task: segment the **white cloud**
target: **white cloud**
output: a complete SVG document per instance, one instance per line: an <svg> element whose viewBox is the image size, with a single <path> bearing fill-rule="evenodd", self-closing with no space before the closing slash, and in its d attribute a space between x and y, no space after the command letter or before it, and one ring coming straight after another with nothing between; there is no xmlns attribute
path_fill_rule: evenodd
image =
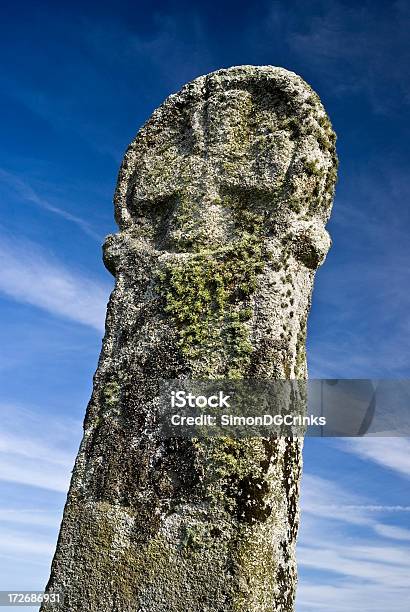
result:
<svg viewBox="0 0 410 612"><path fill-rule="evenodd" d="M387 523L386 514L395 513L409 512L410 507L371 504L365 495L356 493L358 481L355 473L355 491L351 491L337 483L315 475L307 474L303 475L301 505L302 511L298 553L299 570L302 577L299 582L296 608L298 612L314 612L321 610L336 612L348 612L359 609L363 612L398 612L409 607L409 592L410 558L408 554L408 542L410 538L410 531L404 527Z"/></svg>
<svg viewBox="0 0 410 612"><path fill-rule="evenodd" d="M3 237L0 246L0 291L15 299L41 308L55 315L64 317L92 327L100 331L104 329L104 322L106 306L109 293L109 286L74 272L32 243L27 241L14 241Z"/></svg>
<svg viewBox="0 0 410 612"><path fill-rule="evenodd" d="M367 503L367 497L356 492L350 492L336 483L321 477L307 473L303 475L301 494L301 506L304 517L308 515L316 520L320 518L329 521L338 521L351 525L360 525L368 527L384 538L407 540L410 536L410 531L395 526L387 525L378 521L376 515L381 515L389 513L410 513L410 506L392 505L379 505Z"/></svg>
<svg viewBox="0 0 410 612"><path fill-rule="evenodd" d="M24 201L31 203L76 225L85 233L100 242L102 239L92 228L88 222L64 209L54 205L47 199L39 195L27 181L12 173L0 168L0 179L5 183Z"/></svg>
<svg viewBox="0 0 410 612"><path fill-rule="evenodd" d="M0 523L10 523L20 525L39 526L49 528L57 528L60 522L60 518L55 512L40 510L37 508L29 508L23 509L15 507L12 508L8 507L0 507Z"/></svg>
<svg viewBox="0 0 410 612"><path fill-rule="evenodd" d="M345 545L333 543L327 547L323 546L311 547L300 546L298 552L298 559L299 565L321 571L330 572L345 577L356 579L361 579L380 586L401 588L408 585L408 578L410 574L410 560L407 549L400 550L397 548L385 546L359 546L354 540Z"/></svg>
<svg viewBox="0 0 410 612"><path fill-rule="evenodd" d="M311 514L317 519L321 517L326 519L331 517L334 520L339 520L355 524L368 524L368 517L362 512L360 502L364 501L356 495L343 490L340 486L323 478L308 474L304 474L302 482L301 507L304 514ZM346 506L356 505L357 510L346 513Z"/></svg>
<svg viewBox="0 0 410 612"><path fill-rule="evenodd" d="M39 460L34 457L29 459L16 455L4 455L0 453L0 480L48 489L60 492L67 492L69 483L71 465L64 468L54 463L51 453L48 461Z"/></svg>
<svg viewBox="0 0 410 612"><path fill-rule="evenodd" d="M373 438L352 438L340 440L338 444L342 450L356 455L365 460L373 462L385 468L392 470L405 477L410 477L410 439L406 438L393 437L389 438L375 437Z"/></svg>
<svg viewBox="0 0 410 612"><path fill-rule="evenodd" d="M400 541L410 541L410 530L408 529L390 525L378 524L373 527L377 533L383 537L392 539L396 539Z"/></svg>
<svg viewBox="0 0 410 612"><path fill-rule="evenodd" d="M404 513L410 512L410 506L392 505L351 504L345 504L337 506L331 504L325 507L329 510L340 508L344 511L348 512L352 511L373 512Z"/></svg>
<svg viewBox="0 0 410 612"><path fill-rule="evenodd" d="M12 588L6 573L14 581L19 576L20 583L28 577L33 585L25 588L42 589L45 583L50 560L53 554L62 512L62 504L68 487L75 454L81 433L81 424L71 419L61 417L57 418L51 413L45 413L33 408L0 404L0 474L1 488L9 493L0 497L0 555L1 559L0 588ZM27 564L44 568L38 572L30 568L27 575L22 575L20 569Z"/></svg>
<svg viewBox="0 0 410 612"><path fill-rule="evenodd" d="M47 559L54 553L55 544L51 538L47 540L44 538L32 536L28 538L27 534L12 533L8 530L5 531L0 528L1 548L1 554L9 556L13 558L21 556L40 557Z"/></svg>
<svg viewBox="0 0 410 612"><path fill-rule="evenodd" d="M37 413L33 410L16 406L0 405L0 480L47 489L58 492L67 492L72 468L76 451L81 433L81 425L73 420L55 419L50 415Z"/></svg>
<svg viewBox="0 0 410 612"><path fill-rule="evenodd" d="M371 584L367 584L350 578L349 580L339 581L337 585L325 584L315 584L301 583L298 588L298 602L296 608L297 612L315 612L322 610L336 612L350 612L358 610L362 612L401 612L409 608L410 601L407 588L399 589Z"/></svg>
<svg viewBox="0 0 410 612"><path fill-rule="evenodd" d="M35 457L37 461L50 461L50 449L44 446L44 440L34 440L28 436L20 435L14 435L9 432L4 433L0 430L0 453L15 454L28 459ZM71 454L63 452L58 448L53 447L52 460L53 464L65 467L71 462Z"/></svg>

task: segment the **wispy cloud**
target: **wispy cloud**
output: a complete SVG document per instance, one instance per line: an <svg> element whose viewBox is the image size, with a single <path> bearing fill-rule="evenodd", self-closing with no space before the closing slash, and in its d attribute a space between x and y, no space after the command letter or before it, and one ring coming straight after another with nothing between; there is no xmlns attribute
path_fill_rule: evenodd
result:
<svg viewBox="0 0 410 612"><path fill-rule="evenodd" d="M68 489L70 470L69 472L70 465L62 466L55 463L53 459L53 450L51 449L48 459L39 460L34 456L30 458L22 456L18 453L4 454L0 452L0 480L17 483L24 485L33 486L60 492L66 492Z"/></svg>
<svg viewBox="0 0 410 612"><path fill-rule="evenodd" d="M48 558L53 554L54 548L54 544L51 538L47 541L43 538L37 537L27 537L27 534L13 533L8 530L3 530L0 526L1 542L1 546L2 554L10 554L14 556L23 554L38 557L44 557Z"/></svg>
<svg viewBox="0 0 410 612"><path fill-rule="evenodd" d="M402 528L397 526L378 524L374 526L374 528L377 534L383 537L401 541L401 542L410 541L410 530L406 528Z"/></svg>
<svg viewBox="0 0 410 612"><path fill-rule="evenodd" d="M109 286L71 270L36 245L30 242L3 237L0 247L0 291L15 299L38 307L52 313L92 327L100 331L104 329L104 322L107 299L109 294Z"/></svg>
<svg viewBox="0 0 410 612"><path fill-rule="evenodd" d="M347 545L333 543L332 548L325 549L319 546L301 546L299 550L299 563L308 567L341 575L347 577L365 580L380 586L401 588L406 586L410 570L410 561L407 548L400 549L390 546L379 546L372 544L361 545L350 541Z"/></svg>
<svg viewBox="0 0 410 612"><path fill-rule="evenodd" d="M57 528L59 525L59 518L55 512L40 510L37 508L27 508L23 509L14 507L0 507L0 523L11 523L17 525L22 525L37 526L51 528Z"/></svg>
<svg viewBox="0 0 410 612"><path fill-rule="evenodd" d="M67 492L75 454L81 432L81 424L71 419L61 418L57 419L49 414L19 406L0 404L0 480L47 489L59 492ZM0 510L0 518L4 518Z"/></svg>
<svg viewBox="0 0 410 612"><path fill-rule="evenodd" d="M339 441L340 448L346 452L352 453L363 459L377 464L387 469L392 470L401 475L410 478L410 439L406 438L383 438L347 438Z"/></svg>
<svg viewBox="0 0 410 612"><path fill-rule="evenodd" d="M65 495L68 489L70 476L81 434L81 423L65 416L58 416L42 407L0 404L0 526L0 553L2 568L0 575L0 588L7 589L12 587L42 589L46 582L50 561L54 551Z"/></svg>
<svg viewBox="0 0 410 612"><path fill-rule="evenodd" d="M345 507L354 505L358 508L362 508L363 499L358 498L358 496L343 489L338 485L326 479L311 474L305 473L303 479L301 506L304 513L317 517L321 517L326 519L330 516L335 520L348 521L355 524L359 524L368 523L368 519L360 510L346 514Z"/></svg>
<svg viewBox="0 0 410 612"><path fill-rule="evenodd" d="M365 504L341 504L339 505L329 504L323 507L328 511L331 511L337 508L341 509L345 513L350 511L371 512L379 513L383 512L388 513L399 513L403 512L406 513L410 512L410 506L394 505L387 505ZM320 506L316 507L320 509ZM346 517L346 514L343 515Z"/></svg>
<svg viewBox="0 0 410 612"><path fill-rule="evenodd" d="M387 538L398 539L401 531L404 539L408 539L409 531L380 522L375 515L384 515L394 513L410 513L410 506L370 504L366 496L350 491L327 479L310 474L304 474L303 479L301 506L304 514L314 517L333 521L337 521L351 525L362 525L374 530L377 534Z"/></svg>
<svg viewBox="0 0 410 612"><path fill-rule="evenodd" d="M304 583L300 584L298 590L298 604L296 608L298 612L316 612L320 610L336 612L350 612L355 609L364 612L402 612L409 607L409 597L407 588L400 589L384 585L367 584L359 578L350 577L347 579L338 581L337 585L326 583L314 584Z"/></svg>
<svg viewBox="0 0 410 612"><path fill-rule="evenodd" d="M47 199L39 195L28 182L15 174L0 168L0 180L6 184L22 201L32 203L40 208L60 217L71 223L75 224L78 227L85 233L101 243L102 237L96 232L93 229L88 222L64 209L54 205Z"/></svg>
<svg viewBox="0 0 410 612"><path fill-rule="evenodd" d="M408 578L410 570L410 559L408 553L409 529L391 523L391 513L409 511L407 506L384 506L371 504L364 494L360 495L324 478L306 473L303 478L302 495L302 517L298 553L298 559L301 575L298 591L297 610L308 612L330 609L334 612L347 612L360 606L362 612L383 612L387 609L398 612L408 606Z"/></svg>

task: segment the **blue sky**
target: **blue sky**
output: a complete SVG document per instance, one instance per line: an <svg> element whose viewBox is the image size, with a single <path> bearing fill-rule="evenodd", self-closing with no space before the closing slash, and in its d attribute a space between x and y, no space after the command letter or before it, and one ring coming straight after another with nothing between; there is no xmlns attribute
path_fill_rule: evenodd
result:
<svg viewBox="0 0 410 612"><path fill-rule="evenodd" d="M3 68L0 76L2 131L0 147L0 303L1 333L0 377L0 588L43 588L48 575L72 463L80 440L82 421L101 344L105 306L113 281L101 263L101 241L115 229L111 202L119 164L126 146L156 106L190 79L218 68L241 64L273 64L299 72L320 94L337 132L340 172L334 212L328 227L334 242L326 262L317 277L307 339L310 377L409 378L410 316L410 240L410 189L408 174L410 127L410 3L404 2L311 1L209 2L117 2L80 3L23 2L3 5L0 43ZM306 440L299 551L300 577L297 612L328 611L395 612L409 607L410 544L410 441L403 438L377 438L362 440Z"/></svg>

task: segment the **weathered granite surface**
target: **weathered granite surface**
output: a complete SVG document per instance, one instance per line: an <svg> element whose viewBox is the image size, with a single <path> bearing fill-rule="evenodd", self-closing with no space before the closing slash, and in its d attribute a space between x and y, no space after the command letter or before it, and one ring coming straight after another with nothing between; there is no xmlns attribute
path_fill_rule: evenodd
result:
<svg viewBox="0 0 410 612"><path fill-rule="evenodd" d="M318 97L299 76L278 67L241 66L199 77L168 98L141 129L127 151L119 175L114 205L120 232L107 238L104 248L104 262L117 280L108 308L104 342L85 421L84 435L74 471L47 590L63 592L66 600L62 606L43 605L43 610L117 612L287 612L293 610L296 577L295 544L298 526L298 491L301 468L301 440L284 438L212 439L208 441L168 439L146 434L155 410L159 379L285 379L306 377L305 337L314 273L325 257L331 241L324 227L330 213L336 176L335 135Z"/></svg>

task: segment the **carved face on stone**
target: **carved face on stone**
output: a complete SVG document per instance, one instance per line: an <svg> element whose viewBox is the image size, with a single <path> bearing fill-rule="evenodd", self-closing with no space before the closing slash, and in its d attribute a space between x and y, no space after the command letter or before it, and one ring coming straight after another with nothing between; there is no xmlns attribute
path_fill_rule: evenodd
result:
<svg viewBox="0 0 410 612"><path fill-rule="evenodd" d="M330 243L321 229L328 217L333 193L335 156L332 130L318 98L300 78L281 69L255 68L252 82L247 71L242 76L239 69L220 71L210 77L198 79L170 98L156 111L139 133L130 148L120 178L117 194L117 217L121 227L132 225L148 238L156 249L177 252L197 251L202 248L217 249L236 239L252 227L246 227L245 216L259 217L264 226L266 236L294 233L299 236L305 230L306 242L313 242L306 250L315 250L315 242L323 240L327 244L317 245L320 253L311 257L318 265ZM292 78L293 89L289 87L289 74ZM286 87L283 77L284 72L287 76Z"/></svg>
<svg viewBox="0 0 410 612"><path fill-rule="evenodd" d="M283 275L302 271L307 284L305 294L310 295L312 273L324 259L331 242L324 227L330 213L336 172L334 134L318 97L299 77L280 68L247 66L220 71L197 79L166 100L140 131L128 150L120 173L116 196L116 217L122 232L133 234L150 251L187 262L186 255L213 254L218 258L235 249L235 258L260 259L249 274L254 275L265 269L266 283L273 282L269 271ZM246 275L245 269L232 281L239 283L238 277Z"/></svg>

